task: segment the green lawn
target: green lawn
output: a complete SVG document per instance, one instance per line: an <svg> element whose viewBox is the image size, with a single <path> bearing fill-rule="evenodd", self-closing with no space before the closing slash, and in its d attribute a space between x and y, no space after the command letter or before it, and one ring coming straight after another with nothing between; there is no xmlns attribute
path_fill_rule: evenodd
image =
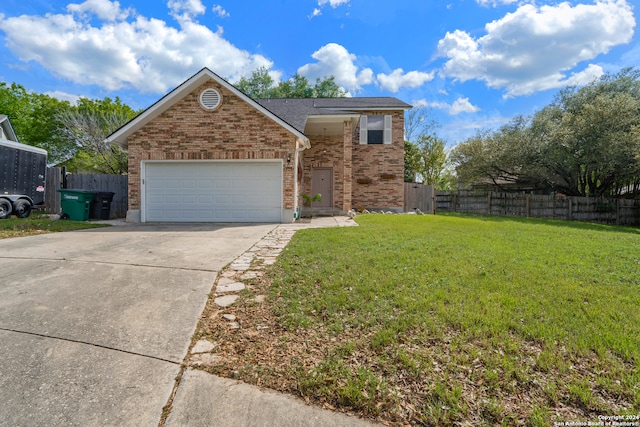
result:
<svg viewBox="0 0 640 427"><path fill-rule="evenodd" d="M455 216L367 215L356 218L361 227L299 231L269 273L269 290L256 288L254 292L269 292L269 305L274 321L272 342L252 336L250 340L235 337L243 346L234 371L239 378L297 394L309 400L391 423L494 425L552 425L557 421L598 421L598 415L640 414L640 230L580 223L489 217Z"/></svg>
<svg viewBox="0 0 640 427"><path fill-rule="evenodd" d="M19 218L12 216L9 218L0 220L0 239L19 237L56 232L70 231L91 228L104 227L109 225L86 222L63 220L52 220L47 216L34 212L27 218Z"/></svg>

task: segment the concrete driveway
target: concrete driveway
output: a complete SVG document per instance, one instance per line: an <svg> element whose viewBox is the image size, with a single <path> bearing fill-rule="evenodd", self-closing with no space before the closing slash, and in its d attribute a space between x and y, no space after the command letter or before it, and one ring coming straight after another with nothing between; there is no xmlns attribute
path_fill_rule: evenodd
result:
<svg viewBox="0 0 640 427"><path fill-rule="evenodd" d="M169 397L196 324L218 271L265 236L276 225L159 225L140 224L4 240L0 243L0 426L124 426L156 426Z"/></svg>

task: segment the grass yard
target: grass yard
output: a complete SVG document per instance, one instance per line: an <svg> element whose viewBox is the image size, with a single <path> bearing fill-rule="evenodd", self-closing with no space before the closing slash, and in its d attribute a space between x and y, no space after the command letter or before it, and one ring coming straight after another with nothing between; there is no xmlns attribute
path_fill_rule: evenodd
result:
<svg viewBox="0 0 640 427"><path fill-rule="evenodd" d="M582 223L490 217L457 216L367 215L356 218L361 227L299 231L263 280L256 280L243 295L244 302L223 312L236 314L242 328L231 331L213 312L201 323L198 334L217 342L222 361L208 371L287 392L324 406L358 414L392 425L520 425L546 426L565 421L598 422L598 415L640 415L640 230ZM265 303L255 303L255 294L267 294Z"/></svg>
<svg viewBox="0 0 640 427"><path fill-rule="evenodd" d="M86 222L58 220L51 220L48 216L44 216L34 211L29 217L21 219L14 216L6 219L0 220L0 239L19 237L56 232L60 232L108 226L103 224L98 224Z"/></svg>

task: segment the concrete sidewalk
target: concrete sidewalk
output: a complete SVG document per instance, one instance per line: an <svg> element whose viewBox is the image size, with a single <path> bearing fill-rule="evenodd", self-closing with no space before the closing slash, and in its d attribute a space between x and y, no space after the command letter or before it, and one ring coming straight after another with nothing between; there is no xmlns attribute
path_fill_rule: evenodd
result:
<svg viewBox="0 0 640 427"><path fill-rule="evenodd" d="M174 407L165 425L169 427L188 427L230 426L261 427L275 426L282 427L364 427L373 425L358 418L308 405L301 400L290 396L258 388L244 383L214 376L202 371L188 369L185 373L175 398Z"/></svg>

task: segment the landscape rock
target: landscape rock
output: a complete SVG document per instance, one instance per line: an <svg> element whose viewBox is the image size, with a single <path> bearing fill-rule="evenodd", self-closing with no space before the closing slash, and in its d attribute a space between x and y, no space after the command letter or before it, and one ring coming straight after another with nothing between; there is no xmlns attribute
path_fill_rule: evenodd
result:
<svg viewBox="0 0 640 427"><path fill-rule="evenodd" d="M194 346L191 351L192 354L208 353L212 351L215 347L216 346L212 343L206 340L199 340Z"/></svg>
<svg viewBox="0 0 640 427"><path fill-rule="evenodd" d="M221 317L224 319L231 322L236 320L236 316L232 314L225 314Z"/></svg>
<svg viewBox="0 0 640 427"><path fill-rule="evenodd" d="M238 295L226 295L219 297L215 298L214 303L220 307L227 307L233 304L238 299Z"/></svg>
<svg viewBox="0 0 640 427"><path fill-rule="evenodd" d="M248 280L257 278L261 276L262 274L262 272L252 271L247 271L241 275L240 279L244 280Z"/></svg>
<svg viewBox="0 0 640 427"><path fill-rule="evenodd" d="M216 293L220 293L237 292L245 289L245 285L243 283L239 282L233 282L226 284L220 284L219 282L216 288Z"/></svg>
<svg viewBox="0 0 640 427"><path fill-rule="evenodd" d="M245 271L249 269L250 269L251 265L249 264L232 264L231 267L233 270L238 271Z"/></svg>

